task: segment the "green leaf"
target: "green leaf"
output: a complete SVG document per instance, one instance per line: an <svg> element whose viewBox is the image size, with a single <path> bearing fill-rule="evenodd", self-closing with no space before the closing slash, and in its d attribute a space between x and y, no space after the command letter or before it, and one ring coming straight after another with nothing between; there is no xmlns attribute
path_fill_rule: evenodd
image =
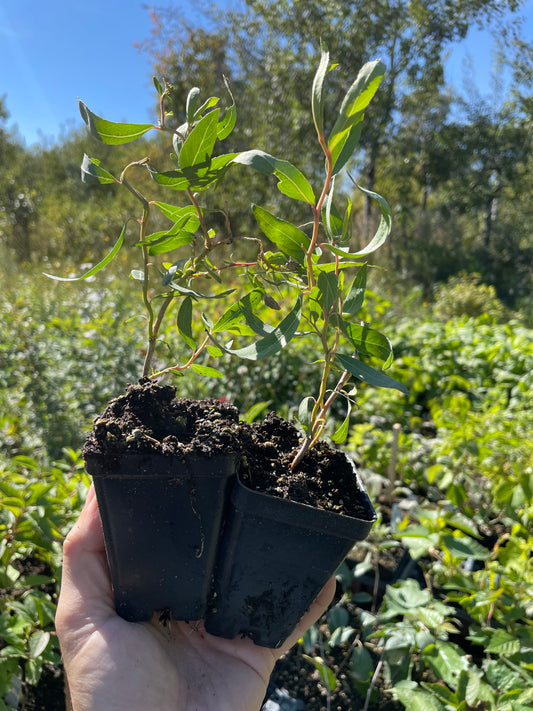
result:
<svg viewBox="0 0 533 711"><path fill-rule="evenodd" d="M82 182L89 185L98 184L104 184L117 183L119 182L112 174L100 167L100 161L97 159L92 159L85 153L83 159L81 166L81 178Z"/></svg>
<svg viewBox="0 0 533 711"><path fill-rule="evenodd" d="M354 679L361 682L367 682L371 678L374 671L374 664L371 655L364 645L359 645L354 648L350 661L350 672Z"/></svg>
<svg viewBox="0 0 533 711"><path fill-rule="evenodd" d="M157 129L157 127L151 124L142 124L116 123L108 121L91 112L85 104L80 100L78 103L81 116L88 127L91 134L97 138L105 144L114 145L124 144L136 140L147 132L152 129Z"/></svg>
<svg viewBox="0 0 533 711"><path fill-rule="evenodd" d="M278 178L278 190L289 197L314 205L315 199L313 189L303 174L293 165L287 161L278 159L269 154L259 150L251 150L239 154L234 160L235 163L249 166L261 173L266 175L273 174Z"/></svg>
<svg viewBox="0 0 533 711"><path fill-rule="evenodd" d="M334 691L337 686L337 680L331 668L327 666L324 660L319 656L312 657L306 654L302 654L303 658L314 666L319 673L322 681L329 691Z"/></svg>
<svg viewBox="0 0 533 711"><path fill-rule="evenodd" d="M149 165L147 167L152 178L159 184L172 189L180 191L189 189L196 190L203 190L216 184L225 174L232 164L234 158L237 154L233 153L231 154L223 154L201 164L173 171L159 172Z"/></svg>
<svg viewBox="0 0 533 711"><path fill-rule="evenodd" d="M223 331L228 331L243 335L253 335L253 330L241 323L244 317L244 312L242 306L250 311L254 311L256 307L260 305L262 301L262 292L259 290L253 290L247 294L238 302L231 305L221 316L211 329L211 333L217 333Z"/></svg>
<svg viewBox="0 0 533 711"><path fill-rule="evenodd" d="M217 127L220 110L215 109L204 116L195 126L184 142L178 157L179 166L183 169L199 165L204 165L211 157L217 137Z"/></svg>
<svg viewBox="0 0 533 711"><path fill-rule="evenodd" d="M309 396L304 398L301 402L299 406L297 419L300 424L305 432L309 432L310 427L311 423L311 417L316 401L313 397Z"/></svg>
<svg viewBox="0 0 533 711"><path fill-rule="evenodd" d="M222 119L218 124L217 133L218 140L223 140L231 134L236 123L237 113L235 102L234 98L229 85L229 82L224 75L224 82L226 89L231 97L232 103L226 110Z"/></svg>
<svg viewBox="0 0 533 711"><path fill-rule="evenodd" d="M187 296L183 300L178 311L177 318L177 327L180 334L185 343L190 346L193 351L195 350L195 344L192 333L192 300L191 296Z"/></svg>
<svg viewBox="0 0 533 711"><path fill-rule="evenodd" d="M187 97L186 104L186 114L187 122L192 125L194 121L196 109L200 92L200 89L197 87L192 87L189 92Z"/></svg>
<svg viewBox="0 0 533 711"><path fill-rule="evenodd" d="M359 312L364 302L366 286L367 272L367 266L363 265L359 270L351 285L347 296L343 304L343 314L353 316Z"/></svg>
<svg viewBox="0 0 533 711"><path fill-rule="evenodd" d="M69 282L83 280L96 274L108 264L109 264L116 255L122 246L127 225L127 222L123 227L123 228L117 241L112 249L104 259L99 263L84 274L77 277L60 277L44 273L44 275L52 279L59 281Z"/></svg>
<svg viewBox="0 0 533 711"><path fill-rule="evenodd" d="M491 636L489 643L484 650L488 653L491 653L508 656L518 653L520 650L520 640L514 636L502 629L497 629Z"/></svg>
<svg viewBox="0 0 533 711"><path fill-rule="evenodd" d="M360 121L347 131L344 141L338 146L341 146L341 150L334 153L334 167L332 171L333 176L337 175L351 158L360 139L362 131L362 124L363 116L361 115Z"/></svg>
<svg viewBox="0 0 533 711"><path fill-rule="evenodd" d="M49 642L50 638L50 633L42 630L38 630L32 634L28 642L29 654L30 659L37 659L43 653L47 646Z"/></svg>
<svg viewBox="0 0 533 711"><path fill-rule="evenodd" d="M345 162L350 157L345 154L348 150L352 153L358 138L356 126L363 118L362 113L368 105L375 94L383 77L385 70L385 66L381 61L377 60L364 65L346 94L340 108L338 117L329 136L328 147L332 154L332 161L334 168L338 168L336 164L339 159ZM350 148L343 151L346 144Z"/></svg>
<svg viewBox="0 0 533 711"><path fill-rule="evenodd" d="M477 541L466 536L455 536L451 534L444 534L441 539L443 545L453 558L463 560L468 558L472 558L476 560L486 560L490 555L490 551Z"/></svg>
<svg viewBox="0 0 533 711"><path fill-rule="evenodd" d="M341 367L360 380L369 384L379 387L396 389L405 394L408 394L408 389L401 383L355 358L341 354L336 354L335 359L341 366Z"/></svg>
<svg viewBox="0 0 533 711"><path fill-rule="evenodd" d="M324 82L329 66L329 53L324 43L321 43L321 57L319 65L314 77L312 88L312 113L315 126L319 136L323 135L324 129Z"/></svg>
<svg viewBox="0 0 533 711"><path fill-rule="evenodd" d="M223 377L223 373L217 369L213 368L213 367L201 365L196 363L191 364L191 369L199 375L206 377L214 377L219 378Z"/></svg>
<svg viewBox="0 0 533 711"><path fill-rule="evenodd" d="M388 338L379 332L365 325L344 322L343 329L350 340L354 348L360 355L368 357L376 357L384 361L383 369L389 367L393 357L392 346Z"/></svg>
<svg viewBox="0 0 533 711"><path fill-rule="evenodd" d="M356 187L365 195L378 203L381 213L380 224L372 240L367 246L357 253L358 257L371 254L384 244L391 231L392 221L390 208L385 199L375 192L367 190L355 183Z"/></svg>
<svg viewBox="0 0 533 711"><path fill-rule="evenodd" d="M177 206L157 201L153 201L149 204L155 206L169 219L175 223L186 218L186 222L193 220L199 224L199 221L196 209L193 205L181 206ZM197 227L193 228L197 230Z"/></svg>
<svg viewBox="0 0 533 711"><path fill-rule="evenodd" d="M338 276L333 272L328 273L326 272L320 271L317 282L317 285L319 293L319 300L324 314L328 314L338 298Z"/></svg>
<svg viewBox="0 0 533 711"><path fill-rule="evenodd" d="M241 358L251 360L257 360L271 356L281 351L294 336L298 328L301 318L302 298L299 294L295 306L291 311L272 332L260 340L253 344L243 348L234 350L225 347L226 352Z"/></svg>
<svg viewBox="0 0 533 711"><path fill-rule="evenodd" d="M396 686L390 690L397 699L410 711L444 711L445 707L431 693L418 690L413 690Z"/></svg>
<svg viewBox="0 0 533 711"><path fill-rule="evenodd" d="M347 438L349 433L349 429L351 410L351 405L348 405L348 411L346 417L344 421L330 438L335 444L339 445L343 443Z"/></svg>
<svg viewBox="0 0 533 711"><path fill-rule="evenodd" d="M254 205L252 209L255 217L263 233L283 252L291 257L302 266L305 261L305 251L309 248L310 241L306 234L301 230L292 224L275 216L263 208Z"/></svg>
<svg viewBox="0 0 533 711"><path fill-rule="evenodd" d="M426 647L422 654L424 662L432 669L437 676L452 687L454 687L462 670L469 671L469 665L468 659L459 647L451 643L440 641Z"/></svg>

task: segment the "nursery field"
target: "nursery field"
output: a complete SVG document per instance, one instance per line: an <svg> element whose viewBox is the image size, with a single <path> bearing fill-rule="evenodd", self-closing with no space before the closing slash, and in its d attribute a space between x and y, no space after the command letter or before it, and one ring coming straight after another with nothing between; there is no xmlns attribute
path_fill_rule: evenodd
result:
<svg viewBox="0 0 533 711"><path fill-rule="evenodd" d="M354 459L378 512L378 521L367 541L358 544L338 570L337 597L325 616L277 666L272 679L272 702L287 694L301 711L400 710L522 711L533 707L533 330L519 314L506 311L491 291L464 277L440 289L434 302L426 305L418 293L388 294L389 303L367 291L366 320L390 334L396 356L390 374L409 388L408 397L390 389L359 388L344 447ZM124 290L108 283L104 300L101 282L79 286L52 283L38 275L23 276L2 289L0 308L0 711L63 710L63 678L53 619L61 575L61 543L82 507L89 483L79 454L85 433L108 400L138 378L143 358L138 321L127 305ZM309 344L302 338L289 354L249 364L228 359L217 365L224 377L206 380L193 372L175 382L182 396L231 398L249 420L274 409L291 419L312 374ZM173 333L165 333L158 358L174 348ZM338 409L335 428L343 422L347 413Z"/></svg>

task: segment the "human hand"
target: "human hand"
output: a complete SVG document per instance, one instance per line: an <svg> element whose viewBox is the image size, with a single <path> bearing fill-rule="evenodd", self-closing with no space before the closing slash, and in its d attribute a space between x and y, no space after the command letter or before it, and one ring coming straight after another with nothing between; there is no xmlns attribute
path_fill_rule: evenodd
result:
<svg viewBox="0 0 533 711"><path fill-rule="evenodd" d="M207 634L202 624L170 621L163 625L156 614L150 622L130 623L118 616L115 611L99 513L93 487L90 488L82 515L65 540L62 584L56 618L56 629L60 643L73 711L259 711L275 663L322 614L334 596L335 580L331 579L283 646L275 650L255 645L249 638L229 640Z"/></svg>

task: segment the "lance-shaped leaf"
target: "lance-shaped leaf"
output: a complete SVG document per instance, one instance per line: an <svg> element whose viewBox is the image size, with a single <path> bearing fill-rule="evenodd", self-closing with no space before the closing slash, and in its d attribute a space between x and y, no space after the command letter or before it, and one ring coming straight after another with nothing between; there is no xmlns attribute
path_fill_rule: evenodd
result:
<svg viewBox="0 0 533 711"><path fill-rule="evenodd" d="M168 171L160 173L151 166L147 166L152 178L159 184L180 191L190 189L199 191L215 185L224 175L232 164L233 160L238 153L230 153L221 155L197 165L184 168L180 170Z"/></svg>
<svg viewBox="0 0 533 711"><path fill-rule="evenodd" d="M351 155L359 139L360 131L360 123L363 117L362 113L368 105L379 87L385 71L385 65L378 60L364 65L345 96L339 111L338 117L329 136L328 147L332 154L332 163L336 174Z"/></svg>
<svg viewBox="0 0 533 711"><path fill-rule="evenodd" d="M266 175L273 174L278 178L278 190L289 197L314 205L315 199L313 189L303 174L293 165L287 161L278 159L271 155L260 150L251 150L239 154L234 160L235 163L249 166L261 173Z"/></svg>
<svg viewBox="0 0 533 711"><path fill-rule="evenodd" d="M111 122L104 119L90 111L86 105L80 100L78 103L81 116L88 127L91 134L104 143L111 145L116 145L128 143L137 139L152 129L158 129L154 124L142 124L120 123Z"/></svg>
<svg viewBox="0 0 533 711"><path fill-rule="evenodd" d="M351 406L352 405L348 404L348 411L344 421L330 438L335 444L339 445L343 443L347 438L349 433L349 429L351 410Z"/></svg>
<svg viewBox="0 0 533 711"><path fill-rule="evenodd" d="M92 159L85 153L83 159L81 166L81 181L88 185L97 184L103 184L118 183L119 181L111 174L100 166L100 161L97 159Z"/></svg>
<svg viewBox="0 0 533 711"><path fill-rule="evenodd" d="M229 289L223 292L220 292L216 294L209 294L201 293L186 287L184 287L176 282L173 281L169 282L165 282L163 279L163 284L167 283L172 289L185 296L189 296L195 299L216 299L223 298L233 293L236 289Z"/></svg>
<svg viewBox="0 0 533 711"><path fill-rule="evenodd" d="M189 91L186 102L186 115L188 123L192 125L194 121L196 109L200 92L200 89L197 87L192 87Z"/></svg>
<svg viewBox="0 0 533 711"><path fill-rule="evenodd" d="M370 357L376 357L385 362L383 366L385 369L391 364L393 355L392 350L392 346L388 338L379 332L365 325L344 322L344 330L354 347L360 355Z"/></svg>
<svg viewBox="0 0 533 711"><path fill-rule="evenodd" d="M111 250L103 260L81 276L75 277L60 277L44 273L44 275L55 280L69 282L82 280L92 276L97 273L112 261L122 246L127 225L127 223L125 223L117 241Z"/></svg>
<svg viewBox="0 0 533 711"><path fill-rule="evenodd" d="M235 101L229 85L228 79L224 75L224 83L232 101L231 105L227 108L222 119L219 121L217 129L217 136L219 140L224 140L233 130L236 123L237 113Z"/></svg>
<svg viewBox="0 0 533 711"><path fill-rule="evenodd" d="M305 260L305 251L309 248L310 240L304 232L292 224L275 216L263 208L253 205L252 209L259 226L265 235L269 239L283 252L291 257L302 266Z"/></svg>
<svg viewBox="0 0 533 711"><path fill-rule="evenodd" d="M177 320L177 327L181 337L186 344L194 351L195 349L195 344L192 332L192 298L188 296L183 299L183 300L178 311Z"/></svg>
<svg viewBox="0 0 533 711"><path fill-rule="evenodd" d="M194 231L199 227L199 220L196 209L193 205L181 206L172 205L157 201L153 201L149 204L155 206L169 219L175 223L186 218L186 222L180 222L182 228L186 223L189 230ZM196 225L193 230L191 227L191 223L197 224Z"/></svg>
<svg viewBox="0 0 533 711"><path fill-rule="evenodd" d="M359 270L351 285L347 296L343 304L343 314L352 316L358 313L364 302L366 286L367 270L367 266L363 265Z"/></svg>
<svg viewBox="0 0 533 711"><path fill-rule="evenodd" d="M206 377L215 377L219 378L223 377L223 373L217 369L209 366L201 365L197 363L193 363L191 366L192 370L199 375Z"/></svg>
<svg viewBox="0 0 533 711"><path fill-rule="evenodd" d="M219 109L215 109L204 116L195 126L184 142L179 153L178 160L180 168L187 168L199 165L203 166L210 158L217 138L217 128L219 113Z"/></svg>
<svg viewBox="0 0 533 711"><path fill-rule="evenodd" d="M324 314L328 314L336 300L338 296L338 276L333 272L328 272L320 271L318 276L317 285L319 293L319 302Z"/></svg>
<svg viewBox="0 0 533 711"><path fill-rule="evenodd" d="M327 247L334 253L347 259L356 259L370 254L374 252L384 244L390 234L392 222L390 207L384 198L372 191L366 190L353 181L356 186L362 193L378 202L381 214L380 223L376 232L369 244L359 251L355 253L351 253L340 247L328 244Z"/></svg>
<svg viewBox="0 0 533 711"><path fill-rule="evenodd" d="M243 322L245 310L252 312L262 303L262 290L256 289L247 294L239 301L231 305L211 328L211 333L217 333L223 331L227 331L242 335L254 335L254 330Z"/></svg>
<svg viewBox="0 0 533 711"><path fill-rule="evenodd" d="M334 360L345 370L360 380L369 384L379 387L396 389L405 394L408 394L408 390L405 385L366 364L354 357L337 353Z"/></svg>
<svg viewBox="0 0 533 711"><path fill-rule="evenodd" d="M274 355L283 349L296 333L301 319L302 301L301 295L299 295L294 307L284 319L267 335L255 343L240 349L234 349L225 348L226 352L241 358L254 361Z"/></svg>
<svg viewBox="0 0 533 711"><path fill-rule="evenodd" d="M318 134L323 136L324 126L324 80L328 70L329 64L329 53L326 48L325 44L321 43L321 59L316 73L314 77L312 88L312 113L315 126Z"/></svg>

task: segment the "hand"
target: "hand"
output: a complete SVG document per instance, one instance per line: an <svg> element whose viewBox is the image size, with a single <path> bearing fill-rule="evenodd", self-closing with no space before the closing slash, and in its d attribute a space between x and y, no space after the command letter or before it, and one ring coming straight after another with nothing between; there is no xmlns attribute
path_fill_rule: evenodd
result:
<svg viewBox="0 0 533 711"><path fill-rule="evenodd" d="M274 664L322 614L331 601L335 587L334 578L330 580L282 648L274 650L255 645L250 639L226 640L205 633L202 623L194 624L172 621L162 624L156 615L150 622L133 623L123 620L115 611L99 513L93 487L90 488L85 506L78 521L65 540L62 586L56 615L56 628L61 647L69 691L72 711L259 711Z"/></svg>

